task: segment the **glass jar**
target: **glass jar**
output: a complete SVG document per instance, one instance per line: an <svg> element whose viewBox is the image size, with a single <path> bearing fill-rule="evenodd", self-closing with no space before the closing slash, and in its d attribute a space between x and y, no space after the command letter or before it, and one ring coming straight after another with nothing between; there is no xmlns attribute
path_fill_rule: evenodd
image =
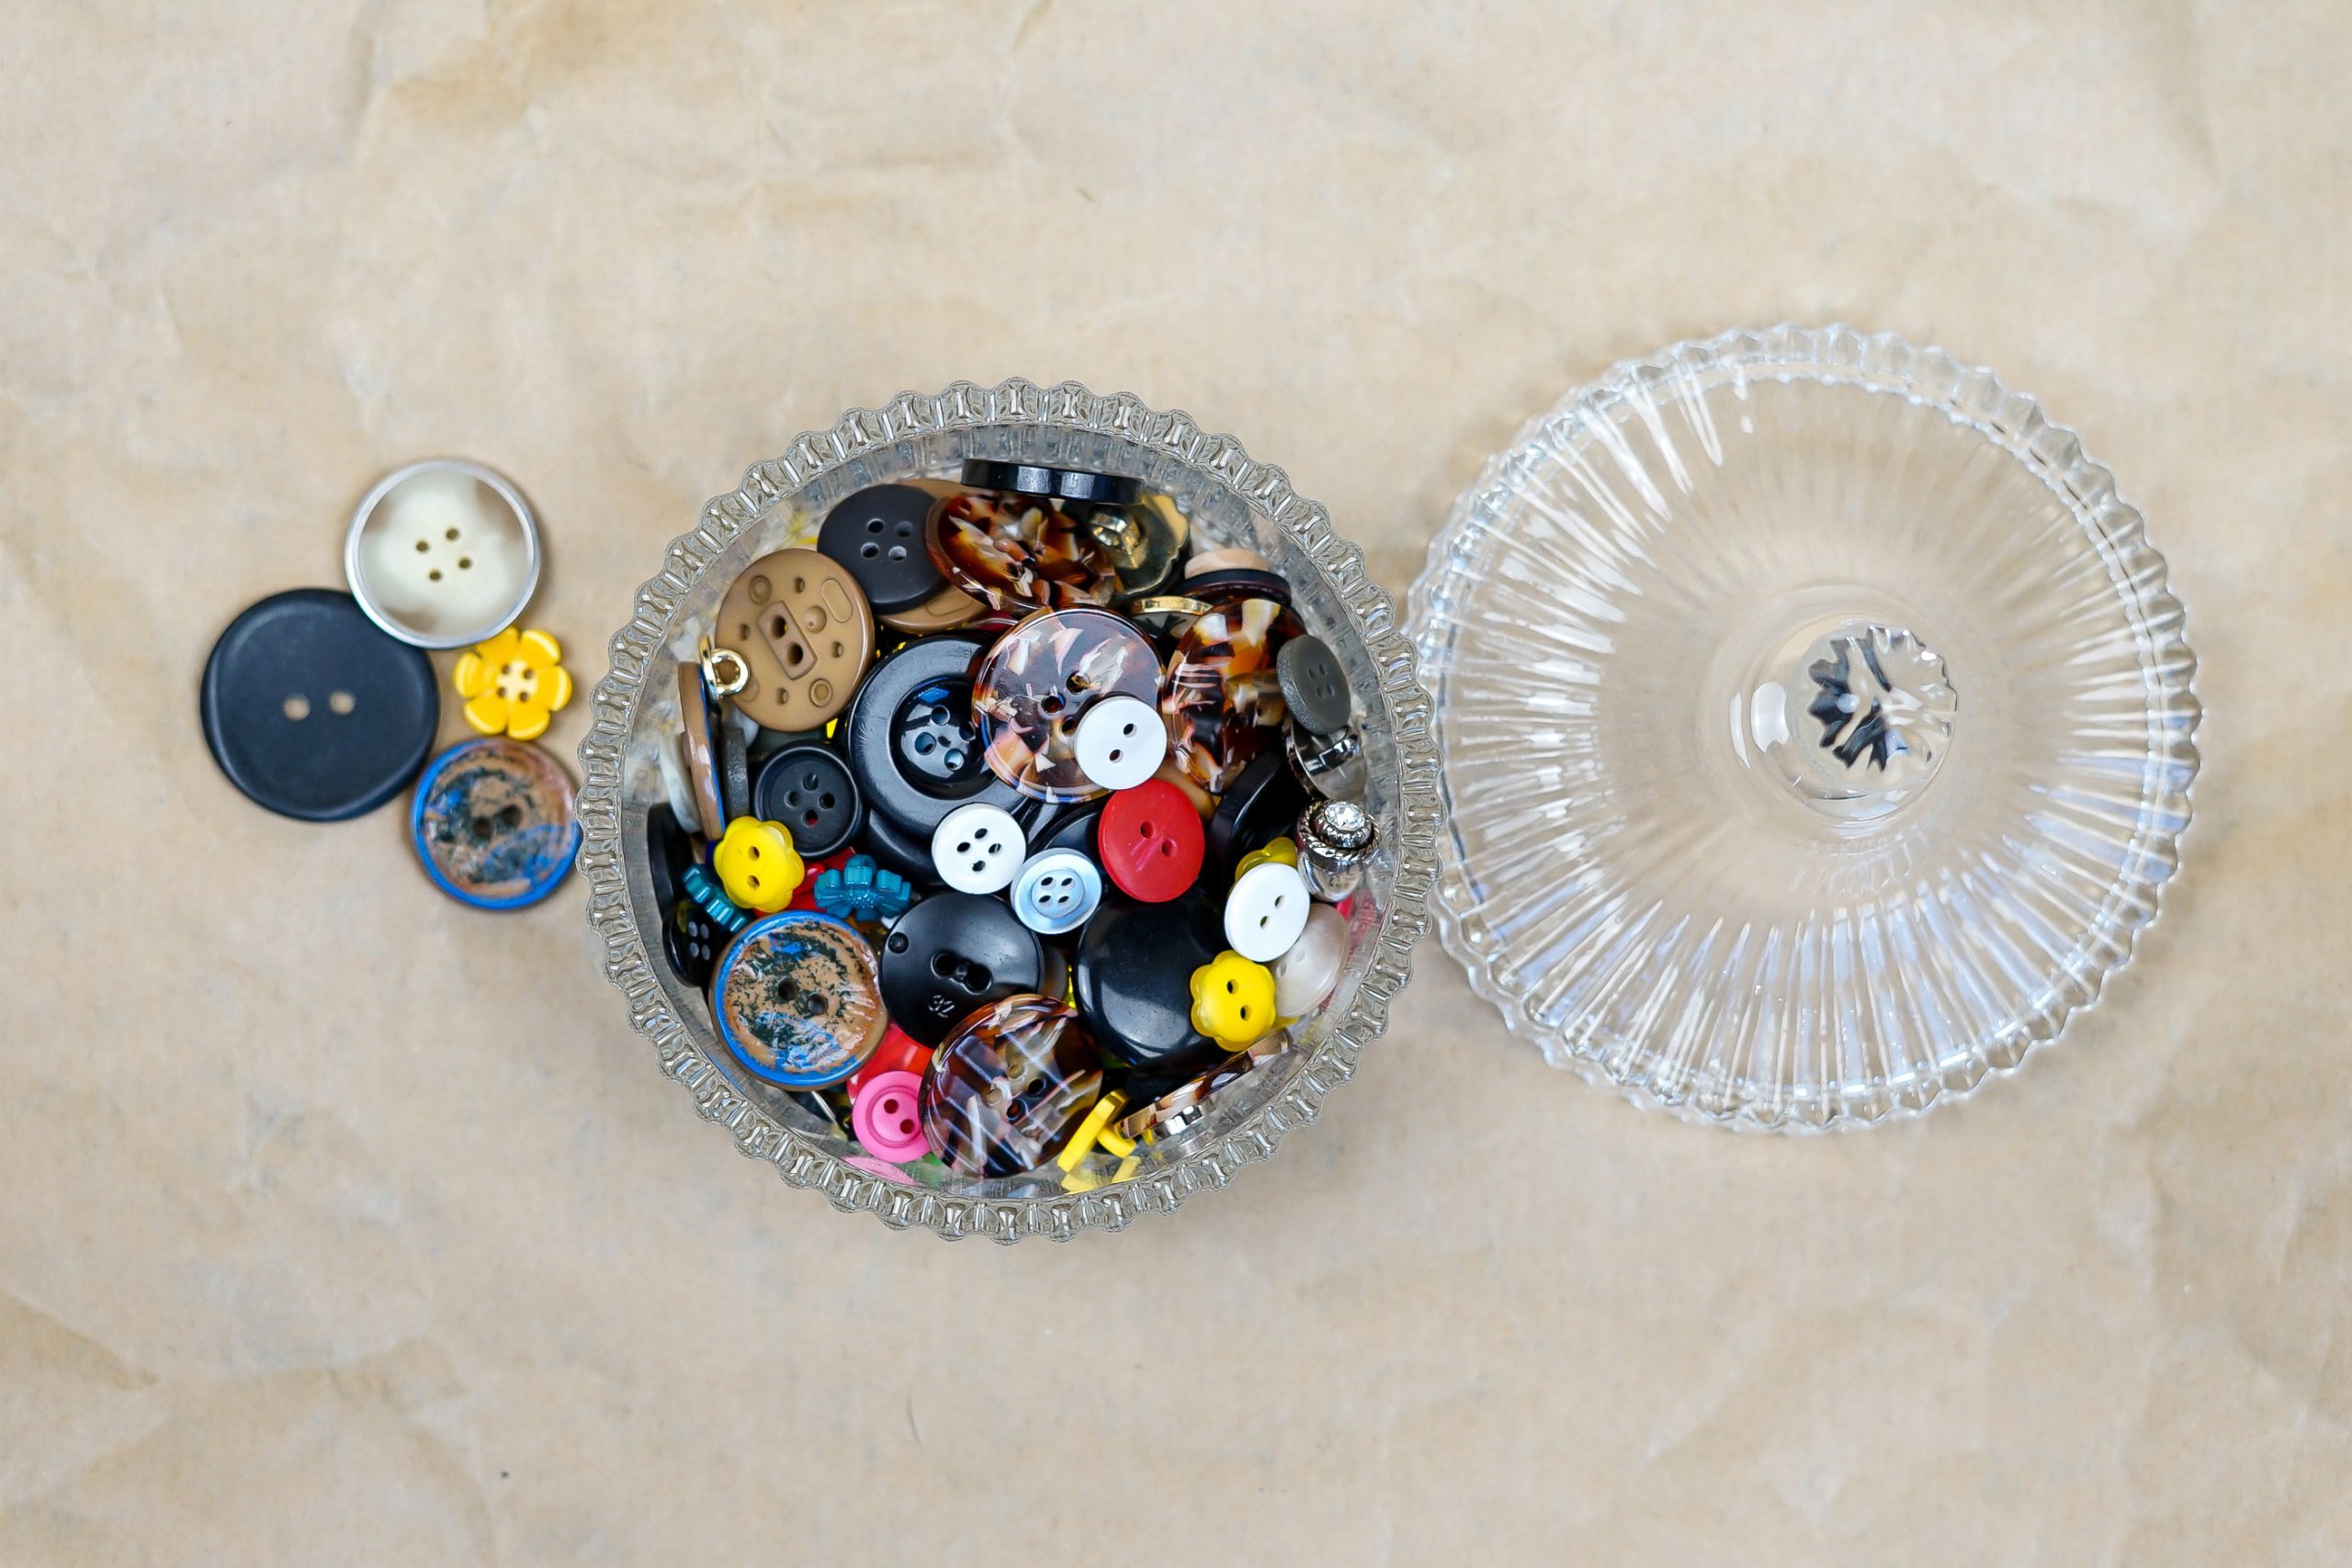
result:
<svg viewBox="0 0 2352 1568"><path fill-rule="evenodd" d="M605 943L605 966L663 1072L689 1090L703 1116L727 1129L741 1154L773 1164L787 1183L823 1191L837 1207L952 1237L983 1234L1001 1243L1125 1226L1137 1213L1171 1211L1195 1191L1225 1185L1243 1165L1270 1156L1285 1134L1311 1120L1386 1024L1386 1003L1408 979L1410 950L1426 927L1441 808L1429 705L1390 596L1368 579L1361 551L1336 535L1323 508L1292 492L1283 470L1252 461L1234 438L1204 431L1186 415L1067 383L1046 389L1016 378L991 389L961 382L935 395L904 393L878 410L853 410L830 430L807 434L705 507L698 525L670 543L660 571L639 588L632 618L610 641L610 671L595 688L594 727L581 747L581 870L590 887L589 919ZM1297 614L1340 657L1357 697L1366 781L1363 802L1380 835L1349 913L1349 959L1329 1000L1291 1027L1289 1044L1216 1093L1178 1135L1148 1147L1132 1180L1068 1191L1053 1168L1002 1179L939 1178L913 1186L857 1165L855 1146L779 1089L742 1073L714 1036L708 1009L661 957L664 925L645 842L648 809L667 799L662 755L679 724L679 665L693 661L731 581L758 556L813 540L826 511L851 492L884 482L956 480L970 458L1127 475L1171 499L1202 547L1252 547L1291 581Z"/></svg>

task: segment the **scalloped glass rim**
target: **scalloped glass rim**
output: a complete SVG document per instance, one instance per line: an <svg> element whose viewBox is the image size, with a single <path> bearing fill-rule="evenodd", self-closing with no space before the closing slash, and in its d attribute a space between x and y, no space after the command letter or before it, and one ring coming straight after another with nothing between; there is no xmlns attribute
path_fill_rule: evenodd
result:
<svg viewBox="0 0 2352 1568"><path fill-rule="evenodd" d="M2196 661L2184 638L2185 612L2167 588L2165 558L2146 541L2143 516L2117 494L2111 472L2085 454L2074 432L2050 422L2033 398L2007 389L1989 369L1963 365L1938 348L1918 349L1893 333L1867 334L1836 324L1815 329L1786 325L1679 343L1650 356L1622 362L1529 423L1458 498L1410 592L1409 627L1440 716L1441 752L1460 609L1491 524L1484 504L1511 484L1513 466L1569 446L1581 451L1596 431L1612 429L1657 391L1736 379L1854 387L1937 411L2005 450L2060 499L2099 550L2133 622L2146 695L2147 748L2140 816L2104 907L2113 911L2113 963L2052 976L2041 1006L2015 1013L2001 1028L1939 1051L1930 1071L1822 1083L1815 1092L1764 1101L1670 1069L1635 1040L1533 1018L1527 1004L1533 983L1504 984L1492 946L1476 926L1458 823L1441 832L1437 915L1442 945L1467 969L1474 990L1501 1010L1510 1032L1541 1048L1548 1060L1649 1108L1697 1122L1762 1131L1843 1130L1913 1115L1970 1095L1987 1077L2017 1070L2035 1047L2056 1039L2072 1014L2095 1004L2105 975L2127 966L2136 932L2155 919L2162 885L2177 870L2177 839L2187 828L2199 757L2192 738L2202 711L2192 689Z"/></svg>
<svg viewBox="0 0 2352 1568"><path fill-rule="evenodd" d="M662 1070L691 1093L702 1116L729 1130L740 1153L772 1164L787 1184L821 1190L840 1210L869 1212L893 1228L921 1227L949 1238L983 1234L999 1242L1124 1228L1136 1214L1172 1212L1192 1193L1226 1185L1243 1165L1270 1157L1286 1133L1317 1118L1324 1097L1352 1076L1359 1053L1385 1030L1387 1003L1405 984L1434 885L1439 794L1429 705L1390 596L1368 579L1361 551L1336 534L1323 507L1293 492L1282 468L1252 461L1234 437L1205 431L1182 411L1157 412L1131 395L1100 396L1072 382L1046 388L1016 378L991 389L960 381L934 396L905 391L880 408L850 410L831 429L803 434L777 458L752 466L737 490L708 502L696 526L670 542L663 570L637 590L632 618L609 642L610 671L594 689L592 729L578 750L585 780L578 796L589 921L605 942L606 975L628 999L632 1026L654 1044ZM1034 1177L967 1185L977 1195L901 1185L852 1166L816 1136L781 1120L725 1065L708 1025L682 1001L667 965L648 953L651 887L641 856L623 853L659 784L637 733L662 702L647 685L708 616L725 582L752 554L813 530L813 509L856 487L922 470L943 449L1132 471L1195 505L1195 525L1210 536L1257 545L1290 572L1305 616L1340 652L1358 692L1383 838L1346 976L1299 1044L1221 1094L1207 1122L1173 1143L1167 1161L1125 1183L1069 1193Z"/></svg>

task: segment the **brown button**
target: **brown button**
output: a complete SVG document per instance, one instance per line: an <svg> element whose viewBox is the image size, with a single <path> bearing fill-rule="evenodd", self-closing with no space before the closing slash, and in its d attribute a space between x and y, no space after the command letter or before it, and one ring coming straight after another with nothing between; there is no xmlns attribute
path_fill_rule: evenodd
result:
<svg viewBox="0 0 2352 1568"><path fill-rule="evenodd" d="M1195 556L1188 562L1184 575L1188 579L1216 571L1241 569L1263 571L1271 570L1267 558L1258 551L1245 547L1230 547L1204 552Z"/></svg>
<svg viewBox="0 0 2352 1568"><path fill-rule="evenodd" d="M961 626L982 613L986 605L950 583L915 609L882 615L883 624L899 632L916 637Z"/></svg>
<svg viewBox="0 0 2352 1568"><path fill-rule="evenodd" d="M875 651L875 619L866 599L845 568L814 549L796 548L775 552L752 562L730 587L721 605L718 623L718 641L739 654L750 670L750 682L729 699L763 727L786 731L812 730L841 714Z"/></svg>
<svg viewBox="0 0 2352 1568"><path fill-rule="evenodd" d="M712 720L698 664L681 660L678 670L684 763L695 800L698 826L705 837L714 841L722 836L725 825L713 747Z"/></svg>

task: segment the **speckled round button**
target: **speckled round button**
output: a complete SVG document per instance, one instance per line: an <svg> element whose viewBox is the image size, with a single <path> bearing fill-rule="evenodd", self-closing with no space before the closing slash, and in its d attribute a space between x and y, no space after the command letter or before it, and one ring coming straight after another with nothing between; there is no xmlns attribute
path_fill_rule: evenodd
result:
<svg viewBox="0 0 2352 1568"><path fill-rule="evenodd" d="M1116 593L1119 581L1108 554L1083 525L1047 502L1023 496L970 491L944 502L933 514L928 541L935 563L954 584L999 611L1107 604Z"/></svg>
<svg viewBox="0 0 2352 1568"><path fill-rule="evenodd" d="M728 700L763 726L786 731L819 728L842 712L875 651L875 616L857 581L841 563L816 550L793 547L755 559L737 579L721 603L717 624L718 642L743 659L752 678Z"/></svg>
<svg viewBox="0 0 2352 1568"><path fill-rule="evenodd" d="M1221 794L1270 743L1280 739L1286 711L1274 663L1283 645L1303 630L1295 615L1286 605L1270 599L1253 597L1214 606L1188 627L1170 658L1160 705L1168 719L1173 758L1184 774L1210 794Z"/></svg>
<svg viewBox="0 0 2352 1568"><path fill-rule="evenodd" d="M1069 1005L1039 994L1009 996L966 1020L936 1052L923 1080L921 1100L925 1134L949 1168L969 1176L1004 1177L1036 1168L1059 1151L1101 1095L1102 1053Z"/></svg>
<svg viewBox="0 0 2352 1568"><path fill-rule="evenodd" d="M534 745L492 736L461 742L432 761L419 781L412 819L413 842L428 874L448 896L475 908L496 910L525 907L545 898L571 870L581 842L571 781L553 757Z"/></svg>
<svg viewBox="0 0 2352 1568"><path fill-rule="evenodd" d="M839 1083L854 1073L878 1044L887 1027L875 951L849 924L821 913L789 909L756 920L741 933L721 958L713 984L713 1010L722 1042L738 1063L763 1080L798 1090Z"/></svg>
<svg viewBox="0 0 2352 1568"><path fill-rule="evenodd" d="M1159 661L1148 639L1124 617L1094 607L1040 612L1024 619L997 641L976 671L971 705L986 734L985 761L998 777L1029 797L1057 803L1091 797L1104 792L1084 771L1076 747L1078 724L1091 707L1114 695L1156 703L1159 693Z"/></svg>

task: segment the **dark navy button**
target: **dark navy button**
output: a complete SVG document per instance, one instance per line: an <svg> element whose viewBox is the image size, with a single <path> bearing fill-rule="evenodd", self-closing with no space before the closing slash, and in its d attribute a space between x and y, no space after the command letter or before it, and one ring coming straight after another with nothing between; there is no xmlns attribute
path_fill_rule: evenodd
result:
<svg viewBox="0 0 2352 1568"><path fill-rule="evenodd" d="M1073 805L1041 820L1030 832L1029 842L1034 853L1050 849L1071 849L1098 862L1096 829L1109 797Z"/></svg>
<svg viewBox="0 0 2352 1568"><path fill-rule="evenodd" d="M1192 1022L1192 972L1212 961L1222 948L1221 899L1209 887L1197 886L1170 902L1144 904L1109 893L1079 942L1074 974L1074 999L1089 1027L1104 1048L1130 1064L1152 1063L1177 1054L1215 1049Z"/></svg>
<svg viewBox="0 0 2352 1568"><path fill-rule="evenodd" d="M699 991L707 986L718 953L728 937L691 899L681 897L672 907L663 929L664 955L673 973L684 984Z"/></svg>
<svg viewBox="0 0 2352 1568"><path fill-rule="evenodd" d="M659 802L648 809L644 829L646 860L656 908L668 911L684 894L683 877L687 868L696 863L692 840L668 804Z"/></svg>
<svg viewBox="0 0 2352 1568"><path fill-rule="evenodd" d="M1295 637L1283 644L1277 656L1277 681L1290 716L1309 732L1327 736L1345 728L1352 714L1350 684L1335 653L1321 638L1309 634Z"/></svg>
<svg viewBox="0 0 2352 1568"><path fill-rule="evenodd" d="M428 656L379 630L347 592L311 587L275 594L245 609L220 636L209 657L200 684L200 721L208 745L221 771L237 789L266 808L302 820L336 821L372 811L397 795L423 767L436 735L440 706L438 682Z"/></svg>
<svg viewBox="0 0 2352 1568"><path fill-rule="evenodd" d="M856 839L857 847L873 857L882 868L898 874L917 889L926 891L942 887L928 834L920 838L896 827L882 815L869 811Z"/></svg>
<svg viewBox="0 0 2352 1568"><path fill-rule="evenodd" d="M763 765L753 795L754 814L762 819L784 823L804 862L825 859L852 842L864 824L863 799L854 776L840 757L824 745L801 744L776 752Z"/></svg>
<svg viewBox="0 0 2352 1568"><path fill-rule="evenodd" d="M1048 977L1045 947L1000 898L946 891L922 901L899 918L882 944L880 965L882 995L892 1020L908 1034L926 1045L935 1045L965 1017L978 1007L1013 994L1043 989Z"/></svg>
<svg viewBox="0 0 2352 1568"><path fill-rule="evenodd" d="M947 582L927 551L925 525L937 497L910 484L884 484L859 491L833 506L820 528L817 548L846 569L854 577L876 615L913 611L939 593Z"/></svg>
<svg viewBox="0 0 2352 1568"><path fill-rule="evenodd" d="M574 813L573 785L559 763L537 747L499 736L465 740L431 761L419 782L412 818L413 840L421 860L436 885L458 901L484 909L510 909L544 899L571 870L582 836Z"/></svg>
<svg viewBox="0 0 2352 1568"><path fill-rule="evenodd" d="M1240 774L1221 799L1206 828L1207 860L1220 882L1228 882L1239 858L1292 831L1299 814L1311 799L1281 750L1261 752Z"/></svg>
<svg viewBox="0 0 2352 1568"><path fill-rule="evenodd" d="M899 840L921 841L926 860L931 834L950 810L973 800L1013 809L1024 797L989 771L983 757L979 728L971 709L973 666L989 645L987 637L958 632L930 637L902 648L876 664L859 686L836 737L862 793L868 818L885 821ZM920 883L936 884L936 874L926 866L921 875L876 844L869 846L884 863Z"/></svg>
<svg viewBox="0 0 2352 1568"><path fill-rule="evenodd" d="M962 482L976 489L1053 498L1068 502L1114 505L1132 504L1140 496L1141 481L1132 477L970 457L962 468Z"/></svg>

